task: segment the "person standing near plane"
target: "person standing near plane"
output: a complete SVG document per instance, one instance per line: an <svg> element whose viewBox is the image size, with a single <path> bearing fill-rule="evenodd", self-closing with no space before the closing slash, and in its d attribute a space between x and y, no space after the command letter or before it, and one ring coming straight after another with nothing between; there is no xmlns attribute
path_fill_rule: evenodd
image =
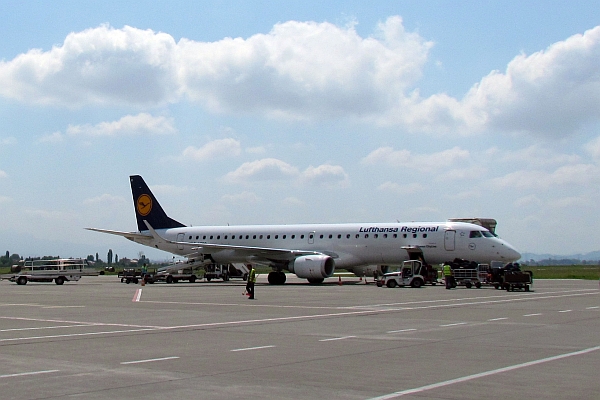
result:
<svg viewBox="0 0 600 400"><path fill-rule="evenodd" d="M256 279L256 272L254 268L255 267L250 264L248 264L249 270L246 287L246 290L250 299L254 299L254 290Z"/></svg>
<svg viewBox="0 0 600 400"><path fill-rule="evenodd" d="M443 267L443 272L445 281L446 289L451 289L453 285L452 286L453 280L452 271L451 267L449 263L445 263Z"/></svg>

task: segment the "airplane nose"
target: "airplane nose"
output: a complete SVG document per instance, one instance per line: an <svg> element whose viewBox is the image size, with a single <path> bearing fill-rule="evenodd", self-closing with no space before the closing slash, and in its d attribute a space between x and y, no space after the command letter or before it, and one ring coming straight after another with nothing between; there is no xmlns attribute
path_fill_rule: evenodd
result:
<svg viewBox="0 0 600 400"><path fill-rule="evenodd" d="M511 262L519 260L521 258L521 254L515 249L510 245L506 243L504 243L504 258Z"/></svg>

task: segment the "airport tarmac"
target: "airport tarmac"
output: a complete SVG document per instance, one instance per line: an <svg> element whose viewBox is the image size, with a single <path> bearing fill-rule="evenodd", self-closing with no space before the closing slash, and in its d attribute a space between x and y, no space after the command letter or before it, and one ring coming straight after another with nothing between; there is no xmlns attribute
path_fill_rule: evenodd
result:
<svg viewBox="0 0 600 400"><path fill-rule="evenodd" d="M385 398L428 399L505 399L510 397L554 399L593 399L600 397L600 290L598 281L558 280L536 280L532 292L507 292L491 288L446 290L441 286L419 288L380 288L359 282L357 278L345 278L341 287L333 278L329 284L311 285L289 275L285 286L268 286L260 276L254 302L243 295L244 281L138 285L123 284L114 276L87 277L63 285L32 283L22 286L6 281L0 282L0 397L4 399L293 399L362 399Z"/></svg>

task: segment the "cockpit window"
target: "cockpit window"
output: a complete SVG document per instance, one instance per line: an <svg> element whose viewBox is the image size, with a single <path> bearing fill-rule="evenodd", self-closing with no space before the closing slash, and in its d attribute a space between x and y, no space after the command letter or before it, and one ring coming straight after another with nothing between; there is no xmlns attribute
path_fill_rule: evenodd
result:
<svg viewBox="0 0 600 400"><path fill-rule="evenodd" d="M490 237L495 237L495 235L488 231L482 231L483 236L485 237L492 238Z"/></svg>
<svg viewBox="0 0 600 400"><path fill-rule="evenodd" d="M480 231L471 231L470 234L470 238L481 238L482 236L482 232Z"/></svg>

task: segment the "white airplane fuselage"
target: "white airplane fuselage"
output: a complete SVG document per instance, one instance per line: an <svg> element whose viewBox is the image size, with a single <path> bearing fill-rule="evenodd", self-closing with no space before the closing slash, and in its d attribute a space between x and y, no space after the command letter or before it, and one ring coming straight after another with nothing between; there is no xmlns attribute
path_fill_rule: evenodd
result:
<svg viewBox="0 0 600 400"><path fill-rule="evenodd" d="M410 258L408 249L420 249L427 263L434 264L459 258L480 263L488 263L492 261L511 262L520 258L520 254L507 242L490 234L486 229L478 225L456 222L441 222L437 223L337 224L210 226L161 229L156 231L161 237L171 242L139 240L134 241L169 252L180 255L190 254L193 249L206 243L242 247L299 250L311 251L328 255L335 259L335 268L350 269L357 266L375 264L399 264ZM211 258L218 263L252 262L253 258L229 248L210 252ZM485 232L488 236L477 234L475 238L471 232Z"/></svg>

